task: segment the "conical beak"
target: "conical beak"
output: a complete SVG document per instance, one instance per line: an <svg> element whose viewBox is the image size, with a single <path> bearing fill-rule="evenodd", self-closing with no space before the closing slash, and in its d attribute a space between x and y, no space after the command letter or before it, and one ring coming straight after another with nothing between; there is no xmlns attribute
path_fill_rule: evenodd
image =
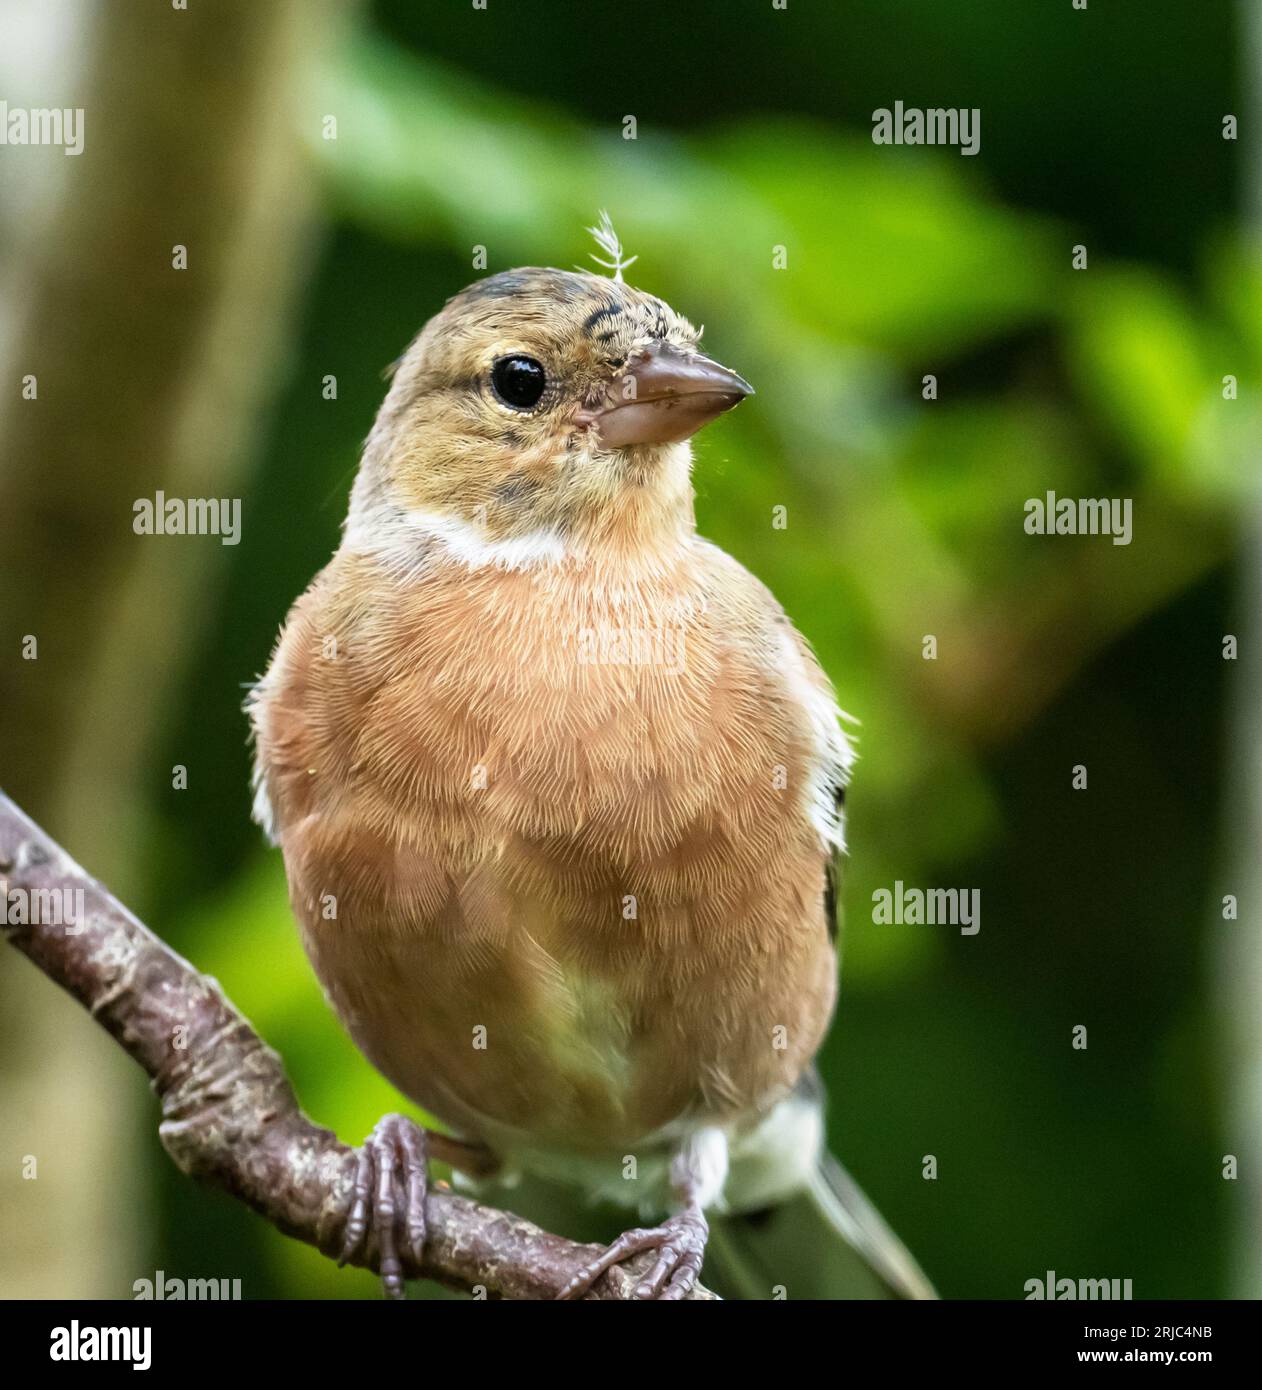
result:
<svg viewBox="0 0 1262 1390"><path fill-rule="evenodd" d="M682 351L667 343L656 343L632 355L621 374L610 383L602 400L581 410L576 418L580 427L594 425L603 446L613 448L682 441L754 392L751 386L735 373L700 354Z"/></svg>

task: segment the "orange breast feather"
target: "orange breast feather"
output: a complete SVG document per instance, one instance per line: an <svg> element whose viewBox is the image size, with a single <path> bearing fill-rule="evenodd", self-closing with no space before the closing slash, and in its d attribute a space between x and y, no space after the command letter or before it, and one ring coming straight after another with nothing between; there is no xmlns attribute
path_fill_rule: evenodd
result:
<svg viewBox="0 0 1262 1390"><path fill-rule="evenodd" d="M817 809L838 773L822 724L834 718L830 691L809 653L764 588L721 551L696 540L670 570L603 583L590 566L508 571L438 562L404 584L370 558L340 552L294 608L254 706L260 772L307 948L332 1004L365 1054L404 1092L466 1135L501 1145L515 1135L592 1151L612 1150L695 1121L752 1115L792 1086L818 1047L835 997L835 961L824 918L826 856Z"/></svg>

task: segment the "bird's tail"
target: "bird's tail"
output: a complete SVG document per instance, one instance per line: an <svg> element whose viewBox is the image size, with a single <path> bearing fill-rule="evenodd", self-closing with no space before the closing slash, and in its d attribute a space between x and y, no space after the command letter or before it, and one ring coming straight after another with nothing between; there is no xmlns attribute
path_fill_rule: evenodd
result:
<svg viewBox="0 0 1262 1390"><path fill-rule="evenodd" d="M879 1298L932 1299L938 1296L917 1263L852 1178L832 1155L825 1152L804 1185L772 1206L753 1212L710 1216L711 1233L703 1277L708 1287L727 1299L862 1299Z"/></svg>

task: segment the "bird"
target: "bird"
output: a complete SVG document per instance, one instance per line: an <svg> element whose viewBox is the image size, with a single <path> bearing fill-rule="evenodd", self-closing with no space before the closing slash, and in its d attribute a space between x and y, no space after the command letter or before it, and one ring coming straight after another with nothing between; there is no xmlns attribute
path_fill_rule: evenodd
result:
<svg viewBox="0 0 1262 1390"><path fill-rule="evenodd" d="M697 1288L714 1220L730 1220L724 1249L756 1253L769 1213L808 1210L812 1226L857 1254L883 1293L932 1297L920 1268L824 1147L821 1092L813 1066L837 998L837 878L844 847L844 792L854 757L829 679L771 591L695 527L691 437L754 394L745 379L702 352L697 329L662 299L625 281L622 247L606 217L594 232L611 274L530 266L491 274L453 295L404 351L364 445L338 550L294 605L248 705L255 756L255 816L281 850L302 942L331 1006L367 1060L448 1132L385 1115L359 1149L343 1259L376 1237L386 1294L404 1296L402 1252L422 1258L429 1160L446 1160L469 1186L539 1176L637 1213L642 1220L573 1272L558 1297L582 1298L611 1266L650 1251L632 1297L675 1302Z"/></svg>

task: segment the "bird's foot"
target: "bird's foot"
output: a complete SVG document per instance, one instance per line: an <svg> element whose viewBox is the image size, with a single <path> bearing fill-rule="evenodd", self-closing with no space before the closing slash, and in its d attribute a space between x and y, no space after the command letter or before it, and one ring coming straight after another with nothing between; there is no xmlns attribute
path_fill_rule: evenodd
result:
<svg viewBox="0 0 1262 1390"><path fill-rule="evenodd" d="M357 1153L358 1163L353 1186L353 1198L339 1263L344 1265L364 1248L370 1229L376 1238L384 1290L390 1298L401 1299L406 1296L400 1249L419 1265L426 1238L426 1199L428 1183L428 1134L423 1128L404 1116L393 1114L382 1117Z"/></svg>
<svg viewBox="0 0 1262 1390"><path fill-rule="evenodd" d="M659 1251L657 1260L632 1291L632 1298L640 1300L676 1301L685 1298L697 1283L702 1266L708 1235L708 1223L699 1207L690 1207L656 1227L636 1229L625 1232L599 1256L588 1263L572 1277L556 1298L571 1301L585 1295L604 1272L632 1255L645 1250Z"/></svg>

